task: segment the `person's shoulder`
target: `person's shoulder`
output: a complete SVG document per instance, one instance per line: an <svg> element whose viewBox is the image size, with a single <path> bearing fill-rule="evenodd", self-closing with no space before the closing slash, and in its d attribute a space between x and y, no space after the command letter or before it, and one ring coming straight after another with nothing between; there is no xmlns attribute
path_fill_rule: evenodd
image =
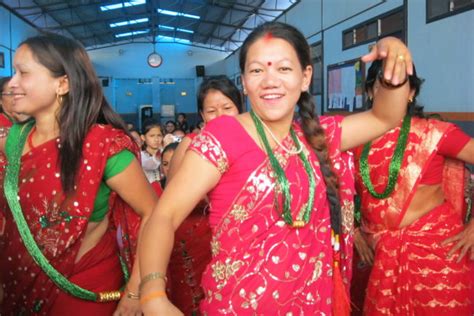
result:
<svg viewBox="0 0 474 316"><path fill-rule="evenodd" d="M237 123L236 117L227 115L223 115L221 116L216 118L207 123L206 124L205 129L214 128L217 126L226 126L231 125Z"/></svg>
<svg viewBox="0 0 474 316"><path fill-rule="evenodd" d="M218 117L207 123L201 133L209 133L214 135L218 135L223 133L228 134L229 130L234 130L240 126L240 125L236 118L232 116L223 115L223 116Z"/></svg>
<svg viewBox="0 0 474 316"><path fill-rule="evenodd" d="M88 136L92 136L107 137L115 137L121 135L125 135L125 131L121 129L113 127L112 125L104 124L95 124L89 129L88 134Z"/></svg>

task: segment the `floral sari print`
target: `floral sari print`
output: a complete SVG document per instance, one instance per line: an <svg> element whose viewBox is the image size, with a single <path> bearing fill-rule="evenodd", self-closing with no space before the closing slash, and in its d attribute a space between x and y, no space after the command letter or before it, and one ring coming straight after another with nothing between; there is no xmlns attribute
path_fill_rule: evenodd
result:
<svg viewBox="0 0 474 316"><path fill-rule="evenodd" d="M203 275L202 284L206 296L201 305L202 313L209 315L223 314L234 315L286 315L290 312L294 315L331 314L333 250L331 244L331 232L328 203L326 197L324 181L320 172L318 160L306 142L297 122L293 126L304 147L304 154L308 156L317 182L315 200L309 223L303 228L295 229L285 224L281 216L281 210L274 207L281 204L281 191L276 194L274 174L267 156L257 145L235 118L224 116L213 121L193 140L190 149L215 166L222 176L219 182L209 194L210 202L210 223L213 230L211 245L212 259ZM341 180L341 202L344 212L342 274L346 285L350 284L352 237L352 211L353 181L351 175L351 157L340 153L340 117L321 118L321 123L325 129L330 155L334 168ZM289 182L292 197L291 206L293 219L308 199L308 179L303 164L298 156L289 154L278 147L273 150L284 170ZM284 147L296 149L293 140L288 136L283 141Z"/></svg>
<svg viewBox="0 0 474 316"><path fill-rule="evenodd" d="M449 258L446 257L452 245L440 245L445 239L462 231L464 214L464 168L461 162L446 157L444 165L442 185L446 201L409 225L401 228L399 226L420 181L444 136L453 129L455 125L439 121L422 119L413 117L407 146L397 182L393 194L384 199L377 199L371 196L362 184L360 174L356 175L361 195L362 229L369 237L371 243L376 245L374 263L369 280L364 307L364 315L470 315L474 312L473 297L472 263L465 257L458 263L458 253ZM400 127L392 130L373 143L369 153L370 175L376 191L381 192L387 183L388 169L394 146L386 144L396 143Z"/></svg>
<svg viewBox="0 0 474 316"><path fill-rule="evenodd" d="M95 198L102 180L107 159L125 149L137 153L136 145L123 132L106 125L94 125L84 139L83 154L72 195L66 198L62 190L58 162L58 151L59 139L53 139L32 149L22 156L19 178L19 198L22 210L35 241L52 266L73 282L93 292L118 290L124 282L120 267L119 254L123 264L130 269L133 261L140 218L116 193L111 192L108 205L109 228L98 244L76 262L77 255L86 231L89 217L93 211ZM0 259L4 296L1 308L2 314L51 315L62 308L69 308L70 313L79 312L86 314L105 310L113 312L117 302L107 304L83 301L68 295L61 291L33 260L24 245L10 211L6 215L7 225L5 231L6 244ZM67 302L72 305L57 307L56 301ZM0 204L6 205L5 196L1 195ZM78 311L73 304L81 304Z"/></svg>

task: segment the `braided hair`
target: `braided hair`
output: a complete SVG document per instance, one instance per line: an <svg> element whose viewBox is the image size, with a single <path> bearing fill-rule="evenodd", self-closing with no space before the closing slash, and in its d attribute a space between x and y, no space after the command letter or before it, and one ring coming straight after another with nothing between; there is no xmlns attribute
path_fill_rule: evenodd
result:
<svg viewBox="0 0 474 316"><path fill-rule="evenodd" d="M341 230L341 209L338 191L338 180L332 169L331 162L329 157L325 134L315 110L315 104L311 95L306 91L301 93L298 103L302 130L307 141L311 146L319 161L321 171L327 188L326 192L329 203L330 210L331 226L336 234L340 234ZM293 47L297 54L302 69L312 65L311 58L310 48L303 34L293 26L278 22L267 22L257 27L247 38L241 47L239 59L239 66L243 74L248 51L251 45L261 38L270 35L274 38L278 38L286 41Z"/></svg>

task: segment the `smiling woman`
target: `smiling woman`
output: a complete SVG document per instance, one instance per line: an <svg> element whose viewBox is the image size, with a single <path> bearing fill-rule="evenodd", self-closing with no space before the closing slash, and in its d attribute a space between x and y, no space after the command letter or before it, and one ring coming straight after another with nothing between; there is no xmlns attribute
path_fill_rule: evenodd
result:
<svg viewBox="0 0 474 316"><path fill-rule="evenodd" d="M237 116L222 116L211 121L201 133L194 138L179 169L165 190L144 230L143 238L139 244L142 299L142 307L145 314L180 315L179 311L163 296L166 279L152 276L163 275L168 263L168 256L155 254L169 254L173 243L173 233L204 195L208 194L210 205L209 221L213 233L211 243L212 258L201 278L205 296L201 304L201 312L211 315L228 314L243 315L247 314L284 315L289 313L309 315L320 314L347 315L349 311L346 288L351 277L352 241L352 207L353 181L348 158L344 151L376 137L397 124L405 112L403 95L408 89L404 82L407 73L411 72L410 53L404 44L395 38L387 38L379 42L371 53L364 57L365 62L386 57L385 70L392 84L402 83L395 89L382 89L373 110L350 117L317 117L311 95L307 92L312 76L310 49L303 35L295 28L286 24L271 22L258 26L244 42L240 52L240 65L243 84L251 105L251 111ZM405 55L407 62L400 62L391 57L394 51ZM299 118L295 120L293 115L298 104ZM363 129L368 125L374 126L369 130Z"/></svg>
<svg viewBox="0 0 474 316"><path fill-rule="evenodd" d="M67 315L101 314L105 315L140 312L137 298L138 286L138 270L132 270L140 218L146 219L156 198L137 161L138 149L127 133L123 122L107 103L90 61L83 47L73 40L57 35L43 35L30 38L21 43L15 54L13 65L15 72L7 87L14 95L14 110L33 117L28 122L13 125L7 138L5 149L8 161L5 183L5 193L0 198L1 210L6 209L5 243L0 260L0 282L4 292L0 310L6 314ZM118 306L116 301L120 299L124 284L126 294Z"/></svg>

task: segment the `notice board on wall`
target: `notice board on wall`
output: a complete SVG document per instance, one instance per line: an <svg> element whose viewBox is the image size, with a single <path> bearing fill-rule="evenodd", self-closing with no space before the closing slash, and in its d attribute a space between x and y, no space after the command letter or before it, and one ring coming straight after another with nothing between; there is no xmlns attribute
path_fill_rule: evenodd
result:
<svg viewBox="0 0 474 316"><path fill-rule="evenodd" d="M328 111L348 111L350 112L364 110L364 90L363 86L365 75L365 65L359 58L331 65L328 65L327 74L327 107Z"/></svg>

